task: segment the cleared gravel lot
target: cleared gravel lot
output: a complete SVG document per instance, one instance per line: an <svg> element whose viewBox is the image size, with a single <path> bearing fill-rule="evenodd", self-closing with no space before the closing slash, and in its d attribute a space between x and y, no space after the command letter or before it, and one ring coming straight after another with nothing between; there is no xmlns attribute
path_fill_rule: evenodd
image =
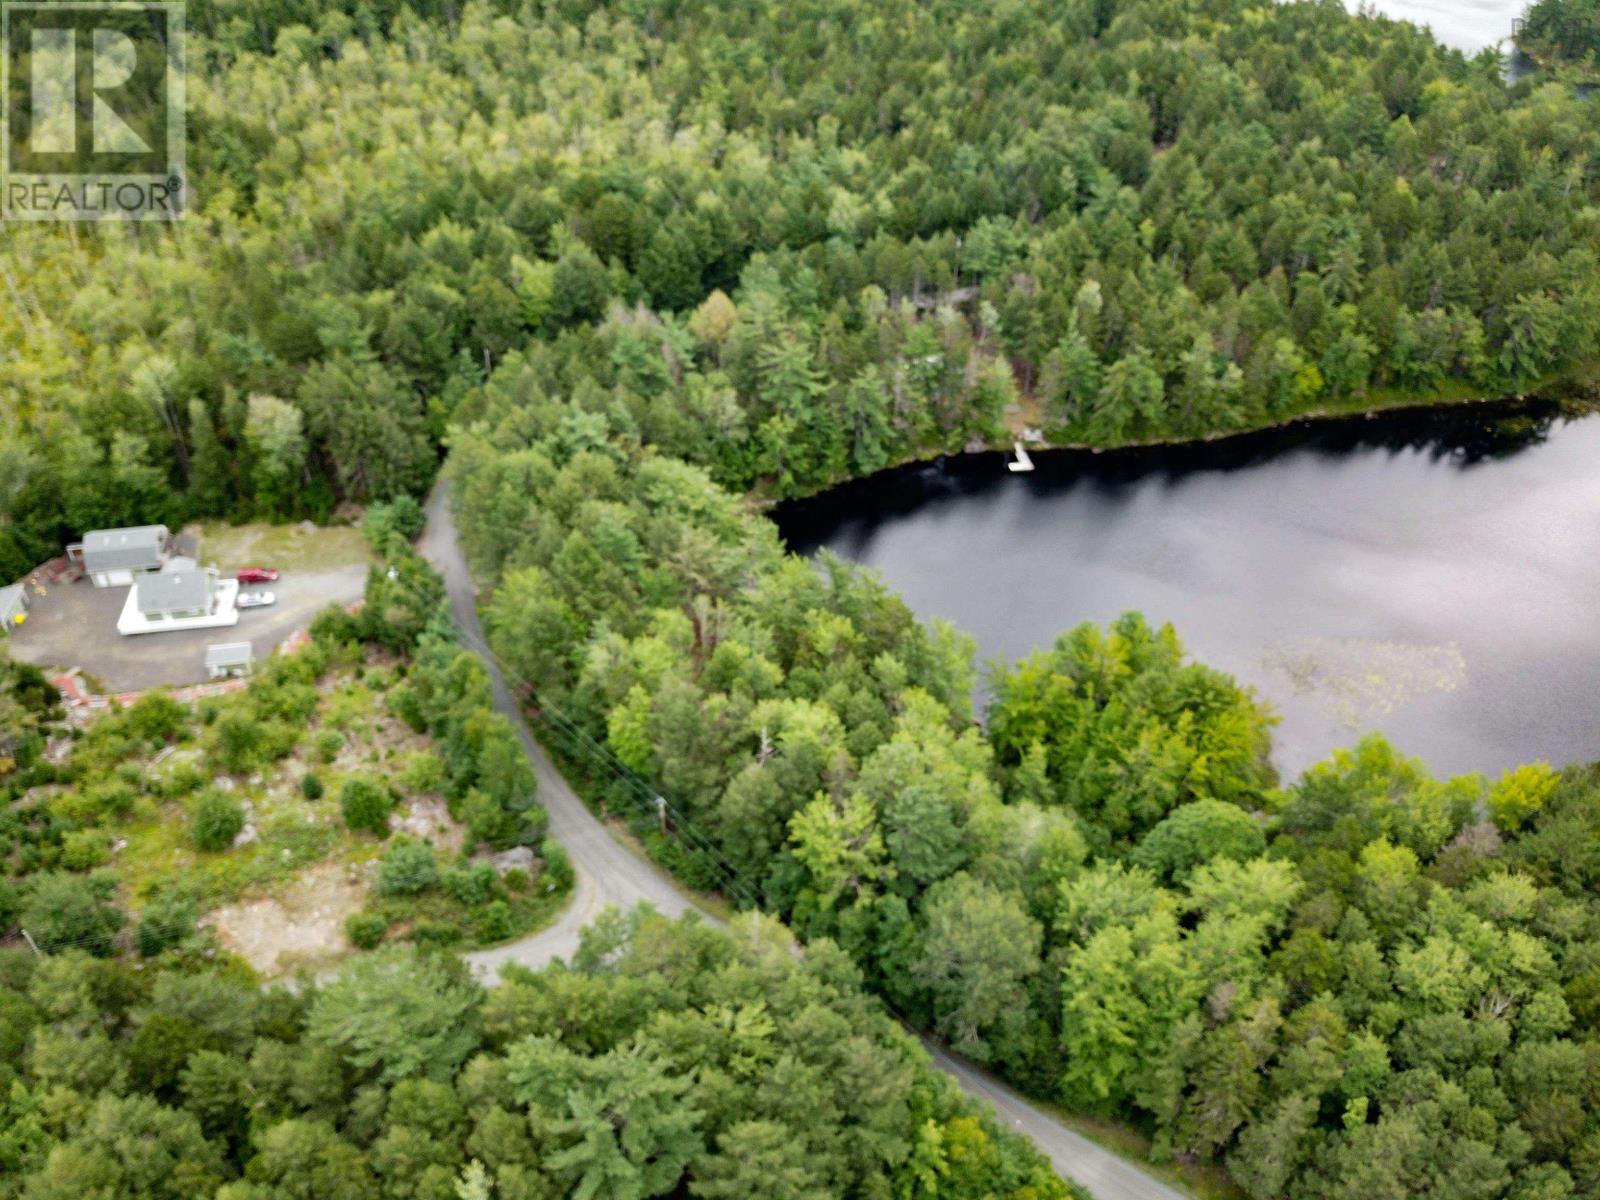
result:
<svg viewBox="0 0 1600 1200"><path fill-rule="evenodd" d="M239 623L231 628L121 636L115 625L127 597L127 588L95 589L87 580L47 588L44 594L34 594L28 620L11 634L11 654L20 660L44 667L79 668L108 692L132 691L156 686L193 684L204 681L204 647L218 642L251 641L258 658L265 657L290 634L306 626L324 606L348 604L362 597L367 569L365 549L354 531L340 529L293 535L293 540L306 544L310 566L300 569L295 558L259 556L260 564L280 568L280 580L261 589L274 591L278 602L272 607L241 610ZM234 561L239 550L221 544L221 566L229 572L246 563ZM217 561L212 545L225 539L208 537L200 549L203 564ZM246 554L275 539L262 535Z"/></svg>

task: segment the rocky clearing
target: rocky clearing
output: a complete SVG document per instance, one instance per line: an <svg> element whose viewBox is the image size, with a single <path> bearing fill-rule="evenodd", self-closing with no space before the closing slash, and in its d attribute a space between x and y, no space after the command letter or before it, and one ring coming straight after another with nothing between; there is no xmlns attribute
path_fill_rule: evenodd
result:
<svg viewBox="0 0 1600 1200"><path fill-rule="evenodd" d="M361 908L367 892L366 868L330 861L311 868L281 888L276 896L250 899L216 909L201 922L215 930L219 941L249 962L264 978L327 966L352 949L344 933L344 919Z"/></svg>

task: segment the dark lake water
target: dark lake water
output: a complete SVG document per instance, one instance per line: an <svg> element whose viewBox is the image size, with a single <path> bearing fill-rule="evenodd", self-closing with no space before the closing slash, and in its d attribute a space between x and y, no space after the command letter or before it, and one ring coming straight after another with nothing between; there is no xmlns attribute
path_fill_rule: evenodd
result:
<svg viewBox="0 0 1600 1200"><path fill-rule="evenodd" d="M1369 730L1379 730L1440 773L1487 772L1540 758L1556 764L1600 758L1600 417L1568 419L1540 409L1476 408L1291 428L1217 443L1154 451L1038 454L1033 475L1009 474L999 453L954 458L861 481L774 513L792 548L805 553L823 547L876 569L922 617L945 617L977 638L983 659L1020 657L1081 620L1106 621L1131 608L1175 625L1193 655L1251 684L1281 715L1274 758L1287 777Z"/></svg>

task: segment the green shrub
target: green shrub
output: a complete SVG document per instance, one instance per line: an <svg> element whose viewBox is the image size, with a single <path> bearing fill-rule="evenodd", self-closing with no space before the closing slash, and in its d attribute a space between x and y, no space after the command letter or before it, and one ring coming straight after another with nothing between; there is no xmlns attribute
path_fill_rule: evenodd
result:
<svg viewBox="0 0 1600 1200"><path fill-rule="evenodd" d="M63 873L45 873L30 880L18 923L43 951L50 951L74 948L102 957L112 953L116 933L124 923L124 915L108 902L116 881L105 875L87 877Z"/></svg>
<svg viewBox="0 0 1600 1200"><path fill-rule="evenodd" d="M214 852L227 849L243 828L245 821L243 809L239 802L230 795L214 787L201 792L192 809L189 833L191 842L201 850Z"/></svg>
<svg viewBox="0 0 1600 1200"><path fill-rule="evenodd" d="M408 754L400 773L401 785L411 792L435 792L441 788L445 779L445 767L441 758L430 750L424 750Z"/></svg>
<svg viewBox="0 0 1600 1200"><path fill-rule="evenodd" d="M257 709L262 716L287 722L302 728L316 711L319 699L317 691L311 683L285 679L276 681L269 687L258 686L250 693Z"/></svg>
<svg viewBox="0 0 1600 1200"><path fill-rule="evenodd" d="M502 878L502 883L508 891L519 893L526 892L531 885L532 881L528 873L520 868L512 868L506 872Z"/></svg>
<svg viewBox="0 0 1600 1200"><path fill-rule="evenodd" d="M451 945L461 940L462 935L461 930L452 924L434 920L419 920L413 926L409 936L416 943L446 946Z"/></svg>
<svg viewBox="0 0 1600 1200"><path fill-rule="evenodd" d="M265 723L266 736L265 747L265 762L274 762L279 761L293 753L300 741L300 724L281 721L270 721Z"/></svg>
<svg viewBox="0 0 1600 1200"><path fill-rule="evenodd" d="M427 723L421 700L416 691L408 682L402 681L386 692L385 701L391 713L404 722L414 732L420 733L426 731Z"/></svg>
<svg viewBox="0 0 1600 1200"><path fill-rule="evenodd" d="M498 876L494 868L486 863L476 863L463 867L452 867L445 872L442 878L442 885L447 894L463 905L473 907L483 904L493 895Z"/></svg>
<svg viewBox="0 0 1600 1200"><path fill-rule="evenodd" d="M60 860L61 865L69 870L86 871L104 864L109 856L109 835L98 829L70 831L63 836Z"/></svg>
<svg viewBox="0 0 1600 1200"><path fill-rule="evenodd" d="M307 772L300 780L300 788L304 797L308 800L313 801L321 799L326 792L321 778L314 773Z"/></svg>
<svg viewBox="0 0 1600 1200"><path fill-rule="evenodd" d="M486 845L499 849L506 849L517 844L518 824L515 818L493 799L477 789L472 789L461 803L462 818L467 827L472 845Z"/></svg>
<svg viewBox="0 0 1600 1200"><path fill-rule="evenodd" d="M421 533L426 523L426 515L421 505L412 497L402 494L391 501L371 504L365 512L362 524L363 535L374 552L386 558L404 554Z"/></svg>
<svg viewBox="0 0 1600 1200"><path fill-rule="evenodd" d="M188 711L166 692L157 691L144 694L132 705L123 718L128 732L134 737L152 746L158 746L178 738L186 731L188 723Z"/></svg>
<svg viewBox="0 0 1600 1200"><path fill-rule="evenodd" d="M109 821L124 819L131 815L139 797L139 789L120 779L107 779L84 788L55 797L50 802L51 809L57 815L74 824L87 826Z"/></svg>
<svg viewBox="0 0 1600 1200"><path fill-rule="evenodd" d="M179 945L195 932L196 924L196 907L192 900L180 895L168 893L158 897L147 906L141 915L135 934L136 945L141 956L148 958L156 956L168 949Z"/></svg>
<svg viewBox="0 0 1600 1200"><path fill-rule="evenodd" d="M547 840L540 846L540 856L544 862L544 879L553 886L553 890L563 892L571 888L575 882L575 874L569 857L564 847L554 840Z"/></svg>
<svg viewBox="0 0 1600 1200"><path fill-rule="evenodd" d="M360 624L357 618L341 607L329 606L317 615L310 624L309 633L315 643L338 646L359 640Z"/></svg>
<svg viewBox="0 0 1600 1200"><path fill-rule="evenodd" d="M21 895L16 886L0 877L0 929L11 929L22 906Z"/></svg>
<svg viewBox="0 0 1600 1200"><path fill-rule="evenodd" d="M360 911L347 917L344 924L345 933L350 942L361 949L372 949L382 942L388 930L388 920L380 914L368 911Z"/></svg>
<svg viewBox="0 0 1600 1200"><path fill-rule="evenodd" d="M313 740L314 753L318 761L324 764L332 763L344 747L345 739L337 730L325 729L317 732Z"/></svg>
<svg viewBox="0 0 1600 1200"><path fill-rule="evenodd" d="M376 886L381 895L416 895L429 889L438 882L439 876L433 848L428 844L407 838L398 839L385 851L380 864Z"/></svg>
<svg viewBox="0 0 1600 1200"><path fill-rule="evenodd" d="M344 821L350 829L370 832L381 838L388 834L392 800L386 788L371 779L358 777L344 781L340 790L339 802Z"/></svg>
<svg viewBox="0 0 1600 1200"><path fill-rule="evenodd" d="M224 770L231 774L245 773L267 759L268 732L262 722L246 712L235 710L222 714L212 727L210 735L213 751Z"/></svg>
<svg viewBox="0 0 1600 1200"><path fill-rule="evenodd" d="M484 721L481 742L477 751L476 776L479 787L507 812L520 812L529 807L535 799L537 788L536 775L519 738L507 719L498 713L490 713Z"/></svg>
<svg viewBox="0 0 1600 1200"><path fill-rule="evenodd" d="M209 777L197 762L183 761L173 765L164 776L152 782L153 790L164 800L174 800L193 793L205 785Z"/></svg>
<svg viewBox="0 0 1600 1200"><path fill-rule="evenodd" d="M478 939L485 942L502 941L512 936L515 931L510 906L503 900L494 900L478 911L476 915L475 928Z"/></svg>

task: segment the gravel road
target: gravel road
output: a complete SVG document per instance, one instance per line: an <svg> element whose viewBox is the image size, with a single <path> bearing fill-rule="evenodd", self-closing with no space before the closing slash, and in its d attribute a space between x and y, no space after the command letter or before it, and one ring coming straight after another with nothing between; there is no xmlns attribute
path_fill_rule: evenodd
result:
<svg viewBox="0 0 1600 1200"><path fill-rule="evenodd" d="M577 877L572 903L554 924L521 941L466 956L476 973L487 982L494 983L503 964L512 962L536 968L573 954L580 930L608 906L629 908L644 900L669 917L698 909L662 871L620 845L582 803L530 733L521 710L484 643L476 609L476 589L460 547L442 483L428 500L428 525L420 544L421 553L443 574L454 617L467 643L484 656L492 681L497 708L514 722L538 774L540 799L550 813L550 834L567 848ZM990 1104L1001 1122L1032 1140L1062 1175L1084 1186L1098 1200L1185 1200L1182 1194L1129 1162L1070 1129L976 1067L924 1037L924 1043L937 1066L951 1075L968 1094Z"/></svg>

